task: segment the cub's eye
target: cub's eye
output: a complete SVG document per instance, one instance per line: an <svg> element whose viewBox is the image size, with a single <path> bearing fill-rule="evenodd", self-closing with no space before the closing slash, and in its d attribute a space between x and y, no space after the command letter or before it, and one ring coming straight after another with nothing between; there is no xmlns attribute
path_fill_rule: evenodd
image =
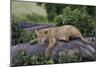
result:
<svg viewBox="0 0 100 67"><path fill-rule="evenodd" d="M47 34L47 31L45 31L45 34Z"/></svg>

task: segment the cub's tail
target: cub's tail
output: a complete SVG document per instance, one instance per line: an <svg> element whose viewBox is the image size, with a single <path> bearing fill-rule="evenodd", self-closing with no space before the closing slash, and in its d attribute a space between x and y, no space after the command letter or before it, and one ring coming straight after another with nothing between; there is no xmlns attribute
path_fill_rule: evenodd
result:
<svg viewBox="0 0 100 67"><path fill-rule="evenodd" d="M90 44L92 43L88 41L84 38L82 37L84 36L81 36L80 39L84 42L88 44Z"/></svg>

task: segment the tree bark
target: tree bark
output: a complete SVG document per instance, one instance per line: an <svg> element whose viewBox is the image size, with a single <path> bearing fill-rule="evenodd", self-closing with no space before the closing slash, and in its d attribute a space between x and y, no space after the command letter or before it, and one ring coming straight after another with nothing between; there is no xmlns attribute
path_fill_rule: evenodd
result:
<svg viewBox="0 0 100 67"><path fill-rule="evenodd" d="M95 60L96 56L95 57L96 53L96 49L95 51L96 47L95 41L92 42L91 45L85 43L79 39L74 39L76 40L72 40L68 42L57 41L57 43L55 47L52 51L50 56L54 58L58 57L61 52L66 51L66 54L70 56L72 56L76 54L78 54L82 56L83 58L91 60ZM40 54L38 53L43 54L44 54L46 47L47 49L48 44L46 43L42 45L41 45L37 43L35 43L31 45L28 43L22 43L24 44L19 44L15 46L11 46L11 55L12 59L15 58L16 58L16 56L20 50L24 50L28 55Z"/></svg>

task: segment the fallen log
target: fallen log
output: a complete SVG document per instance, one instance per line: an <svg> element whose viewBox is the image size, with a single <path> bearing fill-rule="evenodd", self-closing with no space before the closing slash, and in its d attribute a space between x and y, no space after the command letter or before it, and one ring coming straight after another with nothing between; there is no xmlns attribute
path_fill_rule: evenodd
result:
<svg viewBox="0 0 100 67"><path fill-rule="evenodd" d="M87 61L92 61L90 60L95 61L96 59L96 52L94 44L95 45L96 45L95 42L92 42L91 45L85 43L79 39L74 39L76 40L72 40L68 42L58 41L57 40L57 45L55 47L52 51L50 56L55 60L58 59L61 54L64 54L68 56L68 58L74 56L79 56L79 54L82 58L87 59L89 60ZM26 54L31 55L40 54L44 55L45 49L47 48L48 44L46 43L42 45L41 45L37 43L35 43L31 45L28 43L22 43L24 44L19 44L15 46L11 46L11 60L15 59L18 53L18 52L22 50L26 52Z"/></svg>

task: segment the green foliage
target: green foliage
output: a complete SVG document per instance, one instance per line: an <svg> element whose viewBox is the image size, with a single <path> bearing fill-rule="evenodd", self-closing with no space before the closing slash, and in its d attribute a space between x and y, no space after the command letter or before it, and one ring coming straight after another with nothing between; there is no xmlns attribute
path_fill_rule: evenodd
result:
<svg viewBox="0 0 100 67"><path fill-rule="evenodd" d="M20 16L12 15L12 23L15 22L19 23L23 21L29 21L27 22L37 23L35 22L40 23L46 23L48 20L46 17L33 13L29 14L24 14Z"/></svg>
<svg viewBox="0 0 100 67"><path fill-rule="evenodd" d="M13 63L11 64L15 66L18 65L31 65L44 64L50 64L55 62L51 59L49 60L46 60L44 56L41 54L31 55L25 54L27 53L23 50L20 50L16 56L16 58L13 58L11 62Z"/></svg>
<svg viewBox="0 0 100 67"><path fill-rule="evenodd" d="M17 25L19 24L15 22L13 23L12 24L12 29L11 27L12 31L11 30L12 34L12 41L11 41L13 45L20 43L19 36L20 38L22 29L19 29L21 28Z"/></svg>
<svg viewBox="0 0 100 67"><path fill-rule="evenodd" d="M68 52L64 51L66 52L60 52L59 55L58 63L68 63L77 62L81 62L83 60L81 55L79 54L70 54L72 55L68 54L70 52L66 51Z"/></svg>
<svg viewBox="0 0 100 67"><path fill-rule="evenodd" d="M30 32L23 29L19 27L19 23L15 22L16 23L12 23L12 29L11 27L12 31L11 30L12 34L12 42L11 40L12 44L12 45L16 45L20 43L25 43L30 41L31 40L35 39L36 37L35 33L34 32Z"/></svg>
<svg viewBox="0 0 100 67"><path fill-rule="evenodd" d="M54 17L58 15L59 14L61 14L63 10L66 6L64 3L63 5L61 4L52 3L54 4L48 3L46 3L45 5L46 11L48 15L48 19L51 23L53 21Z"/></svg>
<svg viewBox="0 0 100 67"><path fill-rule="evenodd" d="M20 50L17 55L15 59L14 57L12 60L12 65L16 66L17 65L26 65L30 64L31 65L33 61L32 58L32 56L31 55L27 55L24 50Z"/></svg>
<svg viewBox="0 0 100 67"><path fill-rule="evenodd" d="M45 11L44 5L38 6L36 3L32 2L26 2L22 1L24 2L16 1L15 0L11 2L11 13L13 16L11 17L14 19L13 17L20 18L15 20L20 22L23 21L34 22L32 23L41 22L47 22L48 21L47 16L46 9Z"/></svg>
<svg viewBox="0 0 100 67"><path fill-rule="evenodd" d="M79 62L83 60L81 55L77 54L70 56L71 55L67 55L67 53L63 52L60 53L58 59L54 60L56 59L51 58L48 60L45 58L43 54L42 54L28 55L24 50L20 50L16 56L17 57L13 58L11 62L13 63L11 64L16 66L21 65L31 65L44 64L49 64L62 63L66 63Z"/></svg>
<svg viewBox="0 0 100 67"><path fill-rule="evenodd" d="M32 22L47 22L48 21L46 17L33 13L31 14L27 14L26 16L26 20Z"/></svg>
<svg viewBox="0 0 100 67"><path fill-rule="evenodd" d="M31 32L24 30L21 32L21 36L19 38L20 42L23 43L30 42L28 41L32 40L36 38L36 34L33 32Z"/></svg>
<svg viewBox="0 0 100 67"><path fill-rule="evenodd" d="M95 24L96 26L95 16L93 17L92 15L88 14L87 8L88 7L84 6L80 8L74 8L68 7L64 8L63 13L59 15L55 16L54 21L57 22L57 26L66 25L71 25L76 26L79 30L80 28L80 30L84 35L85 36L95 36Z"/></svg>

